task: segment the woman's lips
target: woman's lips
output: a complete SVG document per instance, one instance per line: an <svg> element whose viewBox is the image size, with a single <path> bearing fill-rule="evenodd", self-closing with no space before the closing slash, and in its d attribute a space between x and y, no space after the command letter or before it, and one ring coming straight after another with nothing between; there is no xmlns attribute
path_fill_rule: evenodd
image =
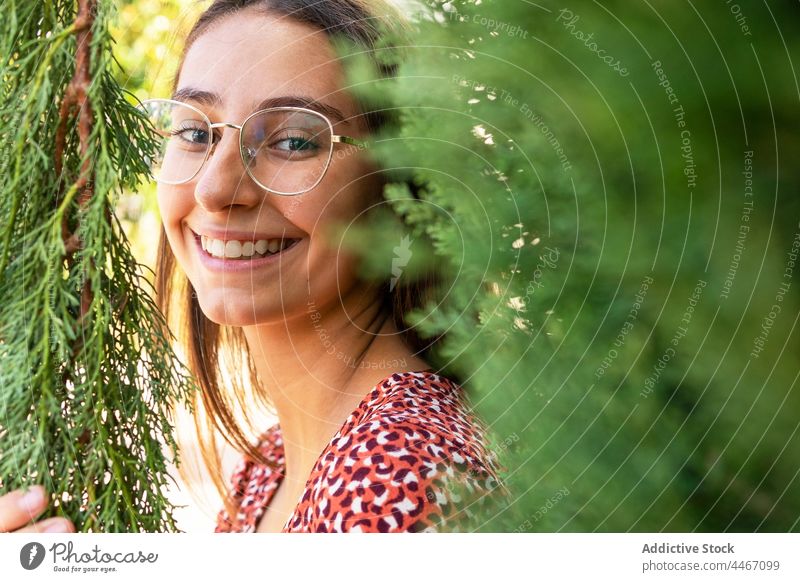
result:
<svg viewBox="0 0 800 582"><path fill-rule="evenodd" d="M297 239L281 251L274 254L268 254L262 257L247 259L233 259L221 258L213 256L203 249L200 236L192 231L195 241L196 248L201 262L207 269L217 272L230 273L249 272L255 269L266 267L273 264L277 264L286 256L292 256L296 248L304 244L305 238Z"/></svg>

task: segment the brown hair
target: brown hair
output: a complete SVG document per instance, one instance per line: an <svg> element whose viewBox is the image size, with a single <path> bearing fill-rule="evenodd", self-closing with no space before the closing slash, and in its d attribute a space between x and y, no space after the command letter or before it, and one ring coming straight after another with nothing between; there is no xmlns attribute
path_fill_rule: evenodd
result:
<svg viewBox="0 0 800 582"><path fill-rule="evenodd" d="M178 269L162 223L156 265L156 282L157 302L186 356L188 366L201 388L194 398L194 421L202 459L229 515L234 515L236 510L230 498L215 435L217 430L230 445L258 462L274 467L249 441L235 417L234 410L236 406L245 412L245 420L249 424L243 377L223 378L219 359L225 359L227 370L241 370L248 375L252 388L261 385L242 330L237 327L221 326L208 319L201 310L193 287L183 272ZM380 0L216 0L198 19L187 36L173 84L174 89L185 57L193 42L210 26L222 18L244 8L257 7L268 13L282 15L324 30L329 35L342 35L366 50L383 76L393 76L396 67L374 57L382 26L402 34L407 25L394 8ZM442 336L423 340L414 329L406 325L405 314L433 299L440 282L438 270L428 270L418 277L402 277L391 292L388 279L380 286L382 315L391 316L409 346L422 358L431 359L430 349ZM369 132L375 132L394 119L391 110L370 107L355 96ZM255 389L255 396L259 402L271 408L262 390ZM192 483L182 462L178 467L182 478ZM412 181L406 181L413 195L418 198L418 188Z"/></svg>

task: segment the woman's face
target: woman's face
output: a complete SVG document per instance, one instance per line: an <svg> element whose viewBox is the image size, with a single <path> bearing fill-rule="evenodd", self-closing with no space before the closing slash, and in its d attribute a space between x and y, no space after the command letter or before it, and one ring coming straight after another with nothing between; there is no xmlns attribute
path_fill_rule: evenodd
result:
<svg viewBox="0 0 800 582"><path fill-rule="evenodd" d="M380 192L380 178L366 156L353 145L336 144L328 170L321 182L308 192L294 196L281 196L262 189L247 174L238 150L239 130L220 126L220 139L200 172L187 184L158 186L158 201L166 234L175 257L193 285L203 314L218 324L239 326L273 322L309 313L310 301L318 310L343 296L356 285L356 258L347 256L331 238L328 226L352 223ZM335 133L363 139L366 130L356 116L356 104L343 87L343 72L325 32L295 21L246 9L220 19L197 38L187 53L178 80L177 91L190 89L218 96L218 103L185 99L206 114L212 122L228 122L240 125L265 99L302 96L340 111L344 120L328 115ZM300 239L297 244L265 261L223 261L236 269L223 268L201 247L200 235L222 240L255 241L267 239Z"/></svg>

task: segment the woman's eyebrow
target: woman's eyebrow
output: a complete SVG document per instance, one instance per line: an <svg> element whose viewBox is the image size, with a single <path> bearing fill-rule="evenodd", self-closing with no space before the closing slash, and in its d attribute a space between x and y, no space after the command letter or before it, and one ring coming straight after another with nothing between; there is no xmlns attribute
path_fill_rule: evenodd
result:
<svg viewBox="0 0 800 582"><path fill-rule="evenodd" d="M194 101L207 106L213 106L220 105L222 101L219 95L215 93L189 87L185 87L175 91L171 98L172 100L185 102L186 101Z"/></svg>
<svg viewBox="0 0 800 582"><path fill-rule="evenodd" d="M317 111L323 114L336 119L341 122L346 122L344 114L337 108L323 103L306 96L296 95L287 95L268 98L255 105L252 110L253 111L274 107L302 107ZM219 94L191 87L184 87L174 92L171 99L178 101L194 101L207 106L217 106L222 104L222 99Z"/></svg>

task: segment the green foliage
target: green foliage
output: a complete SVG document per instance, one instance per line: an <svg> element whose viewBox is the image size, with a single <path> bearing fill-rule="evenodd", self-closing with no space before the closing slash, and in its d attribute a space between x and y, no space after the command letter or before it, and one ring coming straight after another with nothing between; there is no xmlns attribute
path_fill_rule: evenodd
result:
<svg viewBox="0 0 800 582"><path fill-rule="evenodd" d="M109 25L115 15L115 2L103 0L96 6L89 49L89 84L84 87L91 108L90 133L80 140L78 108L66 116L64 151L56 145L61 106L76 66L76 5L70 1L5 3L0 31L2 94L0 110L0 173L6 178L0 186L0 297L0 486L4 491L35 483L43 484L54 499L44 517L59 514L72 520L79 531L177 531L170 504L164 496L167 474L166 447L177 457L177 445L172 434L172 408L180 400L191 406L189 394L194 385L172 354L166 326L150 295L141 265L134 260L122 227L112 211L122 188L133 189L147 172L143 155L154 150L139 124L140 116L128 102L115 76ZM80 183L82 161L88 160L88 191ZM81 243L74 250L69 244L68 234L75 233ZM53 161L60 157L63 170L58 174Z"/></svg>
<svg viewBox="0 0 800 582"><path fill-rule="evenodd" d="M510 504L485 510L470 528L491 531L799 531L800 507L798 410L797 259L800 234L797 172L798 82L791 58L797 55L800 23L796 4L737 3L738 14L727 5L609 3L568 6L492 0L430 3L399 68L399 80L374 80L363 65L350 67L351 87L365 99L381 100L398 112L400 122L369 144L382 166L413 179L424 188L416 201L399 182L384 192L411 232L424 233L450 270L438 304L412 316L423 336L448 332L436 362L465 382L477 409L490 425L513 497ZM362 245L366 263L391 270L384 250Z"/></svg>

